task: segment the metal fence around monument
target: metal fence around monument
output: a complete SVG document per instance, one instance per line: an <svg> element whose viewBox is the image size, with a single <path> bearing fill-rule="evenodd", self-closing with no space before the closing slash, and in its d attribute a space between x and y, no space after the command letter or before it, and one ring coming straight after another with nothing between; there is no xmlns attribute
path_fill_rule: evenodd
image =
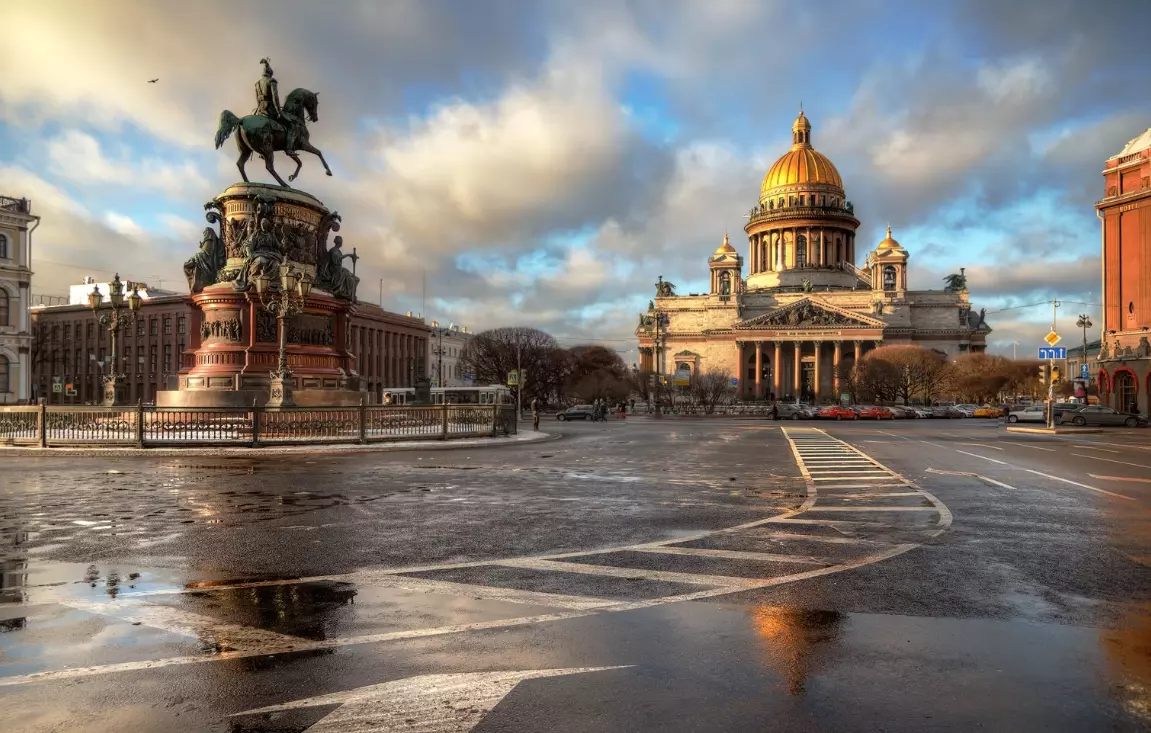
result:
<svg viewBox="0 0 1151 733"><path fill-rule="evenodd" d="M172 447L216 446L250 447L336 443L372 443L417 440L442 440L517 434L517 423L514 405L438 405L264 408L190 408L57 406L53 405L0 407L0 445L26 445L46 447L93 446Z"/></svg>

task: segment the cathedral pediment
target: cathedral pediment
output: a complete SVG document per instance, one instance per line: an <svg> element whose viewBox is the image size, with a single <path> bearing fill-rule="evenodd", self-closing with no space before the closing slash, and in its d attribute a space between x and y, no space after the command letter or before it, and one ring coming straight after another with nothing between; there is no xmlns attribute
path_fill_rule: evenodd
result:
<svg viewBox="0 0 1151 733"><path fill-rule="evenodd" d="M886 326L884 321L861 314L842 310L810 298L805 298L736 324L734 328L738 330L753 330L787 328L792 329L845 328L882 328Z"/></svg>

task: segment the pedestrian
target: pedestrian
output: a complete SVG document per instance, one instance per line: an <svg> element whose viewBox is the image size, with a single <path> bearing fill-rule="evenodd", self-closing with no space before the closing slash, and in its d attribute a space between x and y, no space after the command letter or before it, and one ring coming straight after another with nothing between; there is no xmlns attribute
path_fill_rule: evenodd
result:
<svg viewBox="0 0 1151 733"><path fill-rule="evenodd" d="M634 413L635 409L635 399L631 398L629 402L630 410L630 411Z"/></svg>
<svg viewBox="0 0 1151 733"><path fill-rule="evenodd" d="M772 420L777 421L779 420L779 415L778 404L777 402L773 402L770 415Z"/></svg>
<svg viewBox="0 0 1151 733"><path fill-rule="evenodd" d="M539 431L539 419L540 421L538 398L533 397L531 403L532 425L534 431Z"/></svg>

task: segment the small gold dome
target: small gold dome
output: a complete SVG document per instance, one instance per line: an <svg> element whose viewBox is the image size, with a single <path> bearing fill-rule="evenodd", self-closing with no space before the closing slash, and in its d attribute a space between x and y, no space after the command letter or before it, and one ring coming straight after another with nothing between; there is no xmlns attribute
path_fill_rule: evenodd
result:
<svg viewBox="0 0 1151 733"><path fill-rule="evenodd" d="M901 244L892 237L892 232L889 224L886 231L886 238L878 244L877 249L894 249L901 248Z"/></svg>
<svg viewBox="0 0 1151 733"><path fill-rule="evenodd" d="M723 241L720 247L713 253L713 257L716 257L724 255L733 255L738 254L737 250L730 244L729 238L727 233L725 233Z"/></svg>
<svg viewBox="0 0 1151 733"><path fill-rule="evenodd" d="M771 191L776 188L804 184L824 184L843 190L842 178L833 163L824 155L814 150L811 144L811 124L801 110L792 127L793 135L793 144L790 150L776 161L764 177L761 189L761 200L771 198Z"/></svg>

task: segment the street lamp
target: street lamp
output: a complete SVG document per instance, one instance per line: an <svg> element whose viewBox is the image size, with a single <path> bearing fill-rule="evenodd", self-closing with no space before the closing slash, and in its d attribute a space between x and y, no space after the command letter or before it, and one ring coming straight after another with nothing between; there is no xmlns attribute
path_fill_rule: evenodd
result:
<svg viewBox="0 0 1151 733"><path fill-rule="evenodd" d="M662 344L664 333L669 321L668 315L663 312L657 312L655 318L655 334L654 338L656 351L655 358L654 393L655 397L655 409L654 418L662 418L661 390L663 375L663 348Z"/></svg>
<svg viewBox="0 0 1151 733"><path fill-rule="evenodd" d="M1093 326L1092 322L1087 314L1080 314L1076 323L1082 330L1083 337L1082 344L1082 359L1081 364L1088 364L1087 347L1087 330ZM1082 378L1082 367L1080 367L1080 376L1084 383L1084 396L1085 402L1088 401L1086 391L1090 376L1089 372L1087 378Z"/></svg>
<svg viewBox="0 0 1151 733"><path fill-rule="evenodd" d="M109 299L110 313L100 314L103 301L103 296L96 285L88 297L89 305L100 324L109 331L112 363L108 373L103 376L103 406L107 407L120 406L124 404L123 394L125 377L118 369L118 355L117 342L120 329L130 327L135 324L142 299L138 292L137 286L133 285L132 293L127 298L127 313L123 312L125 288L117 272L110 286Z"/></svg>
<svg viewBox="0 0 1151 733"><path fill-rule="evenodd" d="M279 348L277 369L270 373L270 391L266 406L271 407L290 407L295 405L291 393L292 373L288 367L286 353L286 321L289 315L302 312L313 285L313 278L308 274L297 271L287 262L279 267L279 291L269 290L275 283L265 271L254 278L256 299L264 309L276 317L279 336L278 340Z"/></svg>

